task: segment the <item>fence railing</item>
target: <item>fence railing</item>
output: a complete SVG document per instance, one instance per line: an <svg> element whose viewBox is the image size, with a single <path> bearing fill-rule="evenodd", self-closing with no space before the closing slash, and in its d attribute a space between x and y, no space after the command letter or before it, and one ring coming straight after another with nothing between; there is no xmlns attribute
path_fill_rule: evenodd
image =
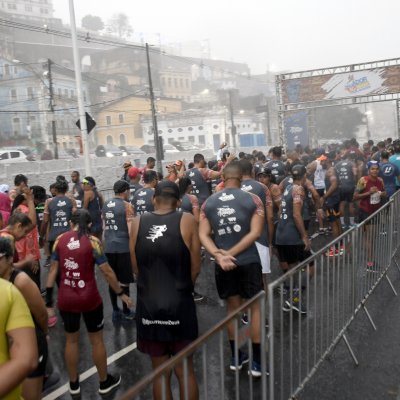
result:
<svg viewBox="0 0 400 400"><path fill-rule="evenodd" d="M269 400L294 398L315 373L322 362L342 338L356 366L358 361L346 335L347 329L360 310L364 311L373 329L377 328L367 308L367 300L374 292L378 284L384 279L388 282L390 288L397 294L387 274L388 270L393 263L398 267L395 255L399 247L399 235L396 221L400 210L400 197L397 193L389 202L357 226L346 232L328 245L269 285L268 290L269 334L269 367L270 377Z"/></svg>
<svg viewBox="0 0 400 400"><path fill-rule="evenodd" d="M257 304L261 311L261 315L265 316L266 310L266 297L265 292L261 292L246 302L234 312L229 315L175 356L138 382L135 386L126 392L121 398L125 400L138 398L145 399L151 398L151 385L161 380L162 398L168 399L166 383L171 373L177 367L183 367L183 383L180 389L184 391L180 398L189 399L188 359L194 354L194 363L199 391L199 398L206 400L223 399L267 399L267 383L266 338L265 319L261 317L261 338L260 347L265 350L261 352L261 379L254 379L250 373L247 380L238 371L227 373L228 365L231 358L227 339L225 335L228 324L234 323L235 352L237 360L239 348L244 346L248 351L250 365L252 361L251 327L252 321L252 309ZM239 328L239 322L244 312L248 317L248 324Z"/></svg>
<svg viewBox="0 0 400 400"><path fill-rule="evenodd" d="M269 400L294 398L311 379L321 364L342 339L345 344L354 363L358 365L358 360L346 335L347 329L361 310L365 313L373 329L377 328L367 308L367 301L383 279L396 296L396 291L387 273L393 264L400 270L396 257L400 244L400 227L398 221L400 214L400 191L382 207L364 221L346 232L268 286L268 310L265 304L265 292L260 292L174 357L145 377L123 395L121 399L151 398L150 386L162 378L163 398L167 398L165 383L173 369L182 364L185 372L183 399L188 399L188 358L194 353L194 363L201 399L267 399L267 394ZM268 342L263 318L261 318L261 354L262 374L260 380L244 379L238 372L226 374L230 356L224 332L230 323L234 324L236 358L240 347L247 345L251 363L252 359L251 332L251 308L256 302L260 305L262 317L267 310L269 318ZM249 325L239 328L239 319L245 311L249 316ZM269 371L268 388L265 371Z"/></svg>

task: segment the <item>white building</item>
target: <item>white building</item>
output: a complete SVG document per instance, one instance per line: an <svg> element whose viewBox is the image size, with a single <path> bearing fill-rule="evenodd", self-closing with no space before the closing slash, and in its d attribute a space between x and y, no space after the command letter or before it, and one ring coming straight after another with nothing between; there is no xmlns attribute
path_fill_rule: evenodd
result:
<svg viewBox="0 0 400 400"><path fill-rule="evenodd" d="M233 147L233 141L231 133L231 123L229 114L227 108L223 108L210 113L205 114L196 110L183 112L179 114L157 114L157 121L159 136L163 138L164 143L183 142L189 142L204 148L217 150L222 142L226 141ZM239 137L241 133L258 132L262 131L262 124L257 115L248 115L243 113L234 115L234 123ZM154 144L152 121L150 117L142 117L141 122L145 144Z"/></svg>
<svg viewBox="0 0 400 400"><path fill-rule="evenodd" d="M31 21L36 21L46 19L53 18L53 7L52 0L0 0L0 11L13 16Z"/></svg>

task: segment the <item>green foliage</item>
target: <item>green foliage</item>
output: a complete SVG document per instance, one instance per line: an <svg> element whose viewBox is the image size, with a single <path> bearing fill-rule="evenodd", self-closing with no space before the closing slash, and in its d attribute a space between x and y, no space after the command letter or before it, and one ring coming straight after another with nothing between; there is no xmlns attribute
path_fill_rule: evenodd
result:
<svg viewBox="0 0 400 400"><path fill-rule="evenodd" d="M133 32L133 29L130 23L129 18L126 14L122 13L117 13L119 14L114 14L109 20L107 24L107 28L108 32L112 33L116 33L120 38L123 38L131 36Z"/></svg>

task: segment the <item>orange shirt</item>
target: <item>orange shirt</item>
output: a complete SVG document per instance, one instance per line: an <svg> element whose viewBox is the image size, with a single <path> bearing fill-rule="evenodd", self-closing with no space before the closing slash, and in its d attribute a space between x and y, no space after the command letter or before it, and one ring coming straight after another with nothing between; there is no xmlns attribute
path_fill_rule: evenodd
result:
<svg viewBox="0 0 400 400"><path fill-rule="evenodd" d="M26 237L16 242L16 252L17 250L19 260L25 259L28 254L33 255L36 260L40 260L39 237L38 230L36 226L26 235ZM25 214L29 214L29 208L25 205L22 204L16 209Z"/></svg>

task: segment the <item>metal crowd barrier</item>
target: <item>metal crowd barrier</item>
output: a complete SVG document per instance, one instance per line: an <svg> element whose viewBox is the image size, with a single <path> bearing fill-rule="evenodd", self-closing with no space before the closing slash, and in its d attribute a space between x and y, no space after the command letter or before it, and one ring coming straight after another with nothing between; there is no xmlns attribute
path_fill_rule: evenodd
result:
<svg viewBox="0 0 400 400"><path fill-rule="evenodd" d="M104 199L104 201L108 201L110 199L114 197L114 193L113 188L109 188L107 189L103 189L99 190L99 194L100 192Z"/></svg>
<svg viewBox="0 0 400 400"><path fill-rule="evenodd" d="M394 264L400 269L395 256L400 244L400 237L397 223L400 210L400 196L398 192L386 204L360 224L343 234L328 245L269 285L268 290L269 336L269 400L295 398L312 377L329 353L331 353L342 338L356 366L358 361L346 335L347 329L360 310L364 311L373 329L377 328L367 308L367 300L382 280L386 280L396 296L397 294L387 274L389 268ZM339 253L331 258L326 254L332 248Z"/></svg>
<svg viewBox="0 0 400 400"><path fill-rule="evenodd" d="M244 348L249 354L249 366L252 361L251 324L252 317L251 312L252 307L258 304L261 311L261 315L265 317L266 307L266 294L262 291L201 336L182 351L145 377L123 395L121 399L125 400L138 398L143 399L151 399L151 385L161 378L162 392L162 398L167 399L166 381L174 368L183 366L184 376L182 399L189 400L188 379L188 358L194 354L194 368L199 389L199 398L206 400L223 399L267 399L267 380L266 339L265 318L261 318L261 340L260 344L262 349L261 356L261 378L253 378L251 374L243 374L239 371L232 372L227 370L231 357L231 352L225 332L228 324L234 323L235 351L237 359L239 348ZM240 320L244 312L248 314L248 325L240 326ZM177 389L175 384L173 390Z"/></svg>

